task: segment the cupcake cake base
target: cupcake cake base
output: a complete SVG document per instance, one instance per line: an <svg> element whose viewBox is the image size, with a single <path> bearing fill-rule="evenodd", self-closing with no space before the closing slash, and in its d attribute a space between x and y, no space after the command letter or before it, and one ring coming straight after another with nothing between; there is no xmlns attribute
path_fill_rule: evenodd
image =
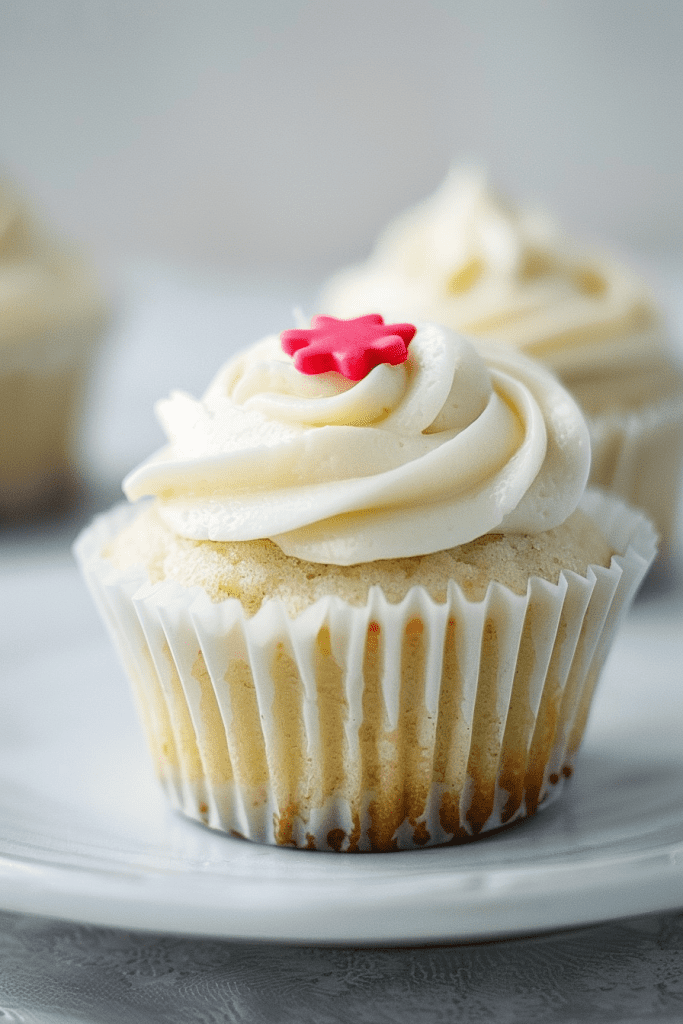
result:
<svg viewBox="0 0 683 1024"><path fill-rule="evenodd" d="M77 490L77 478L72 451L73 443L73 427L83 388L83 371L70 369L48 374L12 373L0 379L0 435L4 439L0 451L0 519L12 519L54 510Z"/></svg>
<svg viewBox="0 0 683 1024"><path fill-rule="evenodd" d="M119 650L136 695L158 775L173 804L186 815L214 828L260 842L331 851L386 851L468 841L528 816L555 797L571 774L599 674L617 626L655 554L655 536L648 522L615 499L595 492L586 495L580 508L600 529L612 554L605 565L592 564L582 573L562 568L555 583L531 574L523 594L492 581L481 598L471 599L451 580L444 600L435 600L423 586L413 585L399 601L390 601L379 586L371 586L364 602L356 605L333 594L317 598L293 616L281 597L268 600L251 615L238 599L212 600L204 588L166 579L153 582L140 564L118 569L103 553L140 510L124 506L97 520L78 540L75 553Z"/></svg>

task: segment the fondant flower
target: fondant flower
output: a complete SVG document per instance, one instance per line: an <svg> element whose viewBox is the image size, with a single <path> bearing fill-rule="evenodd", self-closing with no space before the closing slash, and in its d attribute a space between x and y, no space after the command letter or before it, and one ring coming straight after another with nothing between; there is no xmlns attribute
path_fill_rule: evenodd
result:
<svg viewBox="0 0 683 1024"><path fill-rule="evenodd" d="M349 320L345 320L326 316L314 316L311 329L295 329L281 332L281 344L284 352L293 356L296 369L305 374L313 375L335 370L351 381L361 380L379 363L400 364L407 359L409 344L417 329L409 323L385 324L382 317L376 313Z"/></svg>

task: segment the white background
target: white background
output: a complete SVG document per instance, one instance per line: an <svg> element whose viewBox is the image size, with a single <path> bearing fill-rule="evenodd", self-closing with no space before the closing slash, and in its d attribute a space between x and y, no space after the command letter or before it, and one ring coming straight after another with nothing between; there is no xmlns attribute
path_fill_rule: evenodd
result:
<svg viewBox="0 0 683 1024"><path fill-rule="evenodd" d="M680 253L683 222L683 4L678 0L470 0L121 0L2 0L0 7L0 161L61 226L103 256L134 253L179 263L250 269L306 267L320 273L365 254L386 218L435 189L452 160L478 160L514 197L540 200L574 229L602 237L625 249Z"/></svg>

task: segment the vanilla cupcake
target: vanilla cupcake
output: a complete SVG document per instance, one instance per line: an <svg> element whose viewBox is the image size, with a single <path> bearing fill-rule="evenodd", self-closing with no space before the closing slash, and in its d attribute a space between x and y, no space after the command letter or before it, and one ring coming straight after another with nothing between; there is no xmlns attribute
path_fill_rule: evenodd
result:
<svg viewBox="0 0 683 1024"><path fill-rule="evenodd" d="M32 217L26 204L7 183L0 182L0 439L0 517L26 515L37 510L46 511L71 490L76 479L75 434L84 383L91 364L93 349L103 330L105 315L102 297L87 268L77 256L56 240Z"/></svg>
<svg viewBox="0 0 683 1024"><path fill-rule="evenodd" d="M593 447L591 483L614 491L647 512L659 527L665 547L674 543L683 447L683 372L674 357L661 316L648 288L637 275L607 254L576 246L545 215L516 209L493 193L481 175L453 171L433 197L399 217L383 234L367 264L337 274L323 290L322 306L336 316L351 317L376 309L391 318L431 319L476 338L491 339L541 360L554 371L579 402L587 418Z"/></svg>
<svg viewBox="0 0 683 1024"><path fill-rule="evenodd" d="M576 403L549 372L516 352L490 349L484 355L459 335L435 325L384 324L378 315L347 322L315 317L312 327L267 338L225 364L200 402L179 391L156 407L170 443L129 475L123 489L137 505L119 506L87 528L76 543L75 553L132 681L159 778L176 808L216 829L266 843L336 851L394 850L469 840L529 815L551 801L571 774L597 680L612 637L655 552L654 534L646 520L613 497L583 492L590 461L588 432Z"/></svg>

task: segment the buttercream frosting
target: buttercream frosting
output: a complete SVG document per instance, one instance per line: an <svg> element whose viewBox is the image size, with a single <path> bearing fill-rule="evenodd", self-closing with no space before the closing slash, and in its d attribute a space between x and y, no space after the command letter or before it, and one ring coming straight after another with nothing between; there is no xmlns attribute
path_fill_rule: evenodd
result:
<svg viewBox="0 0 683 1024"><path fill-rule="evenodd" d="M49 331L54 332L56 352L49 352L42 344L36 352L36 362L64 362L91 337L71 328L103 319L104 309L99 287L77 254L51 236L32 215L27 204L10 184L0 181L0 350L4 350L3 359L15 363L18 356L9 349L30 349L35 339Z"/></svg>
<svg viewBox="0 0 683 1024"><path fill-rule="evenodd" d="M557 225L544 214L514 207L490 188L483 174L454 169L432 197L400 216L384 233L367 263L336 275L323 291L321 305L334 316L356 316L374 309L393 319L416 318L433 320L470 334L514 347L540 359L561 374L610 364L618 354L620 365L646 363L661 346L665 335L650 293L639 277L607 254L572 245Z"/></svg>
<svg viewBox="0 0 683 1024"><path fill-rule="evenodd" d="M170 443L126 477L123 490L131 500L154 494L161 517L181 537L219 541L270 538L287 554L311 561L345 565L388 558L425 554L459 545L491 532L535 533L560 525L577 506L588 475L590 456L587 428L576 403L548 371L510 350L481 350L447 328L419 323L404 363L379 365L356 383L333 371L310 376L299 372L274 335L229 360L218 373L200 402L180 391L155 407Z"/></svg>

